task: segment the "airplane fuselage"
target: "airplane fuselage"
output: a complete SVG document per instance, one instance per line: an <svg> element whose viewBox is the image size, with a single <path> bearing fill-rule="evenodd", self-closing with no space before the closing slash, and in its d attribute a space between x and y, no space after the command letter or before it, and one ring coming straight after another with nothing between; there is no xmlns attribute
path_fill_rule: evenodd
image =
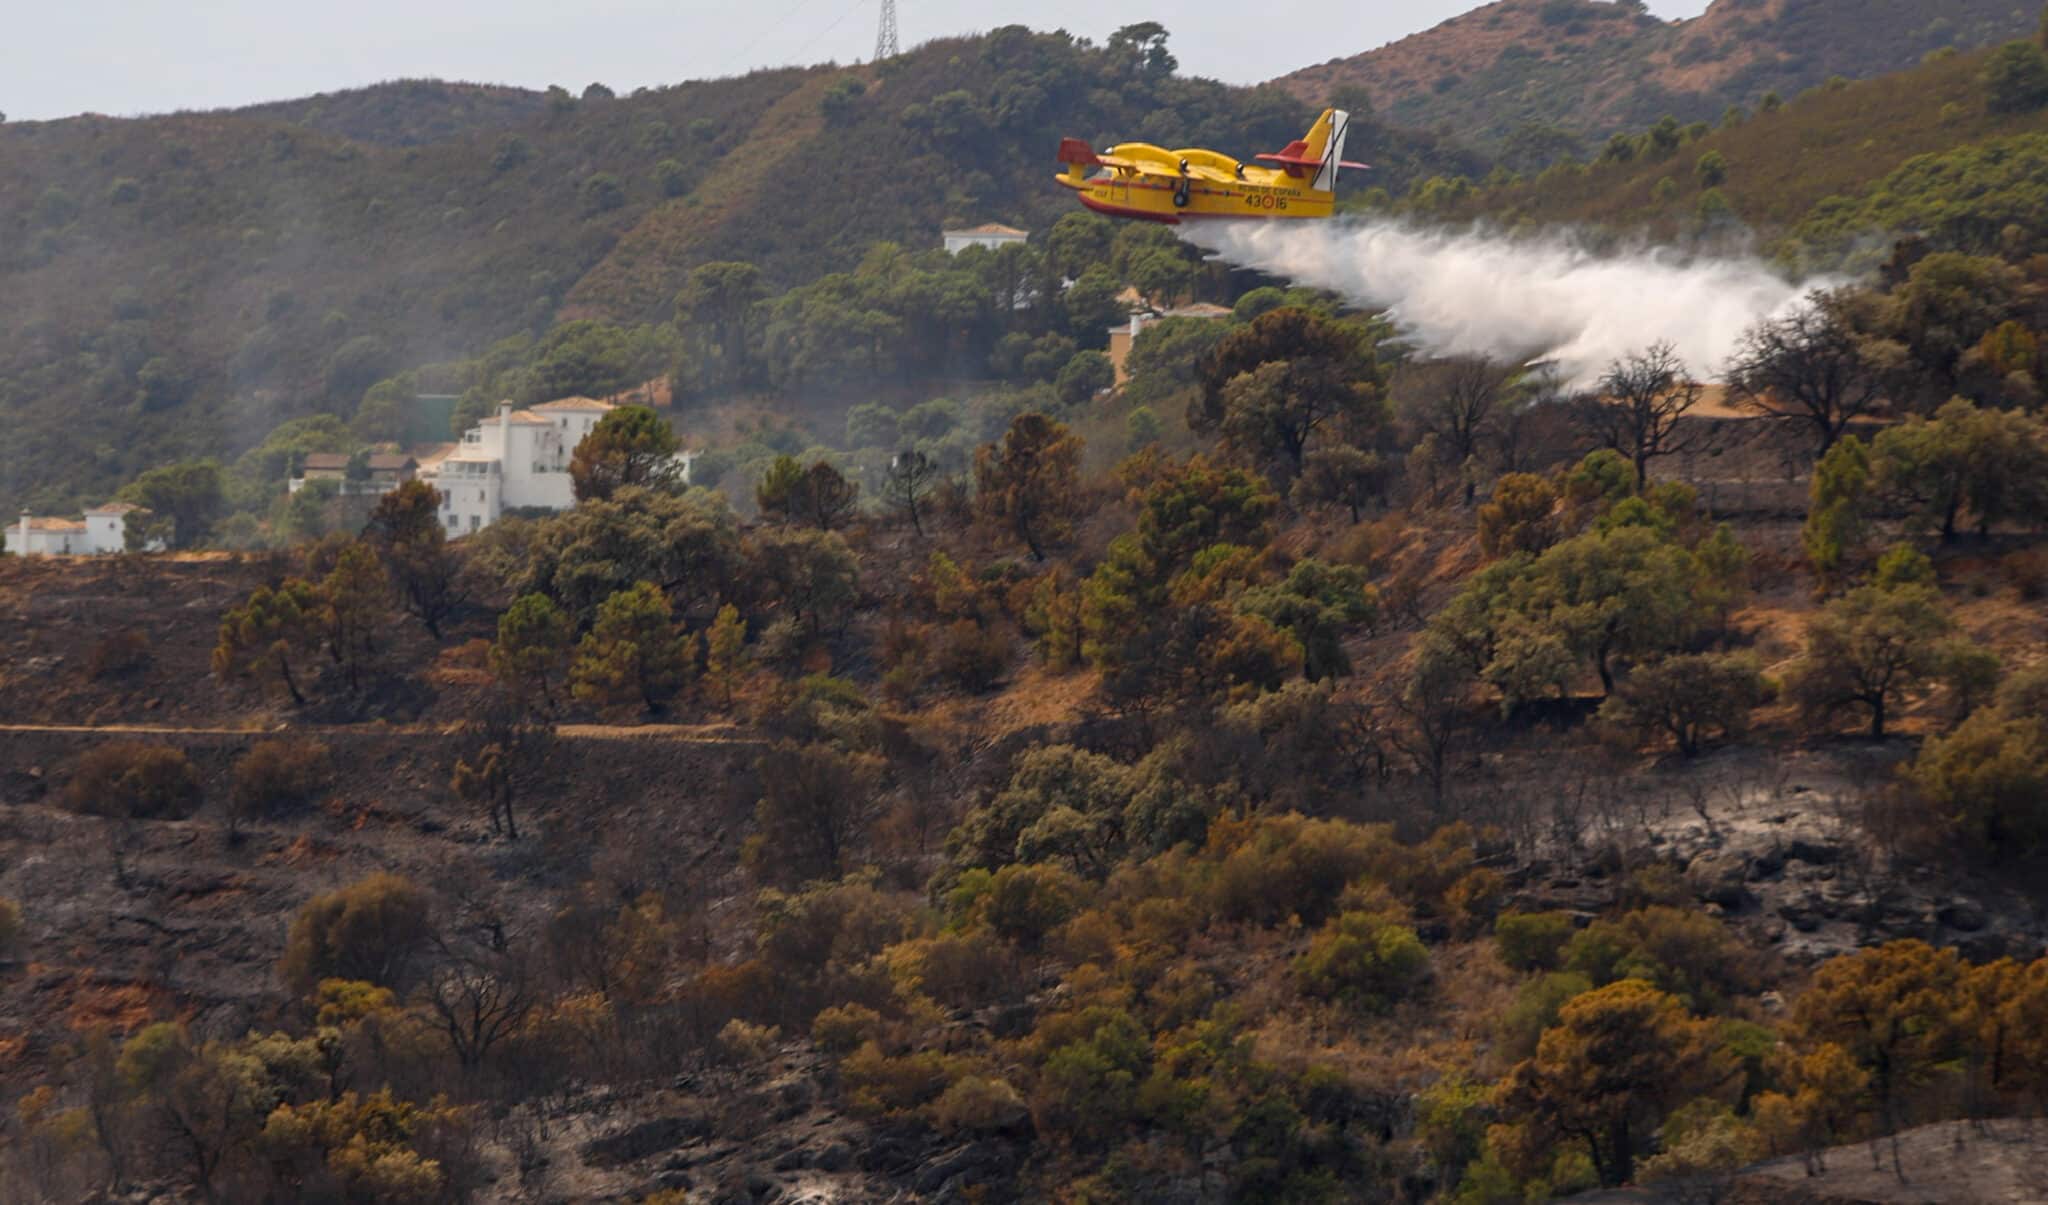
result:
<svg viewBox="0 0 2048 1205"><path fill-rule="evenodd" d="M1172 224L1194 219L1322 219L1334 213L1338 176L1344 168L1363 169L1368 165L1346 162L1342 158L1349 118L1342 110L1326 109L1308 133L1279 152L1257 155L1258 164L1249 164L1217 152L1198 149L1173 150L1147 143L1123 143L1098 153L1080 139L1063 139L1059 152L1059 183L1075 191L1083 205L1105 215Z"/></svg>
<svg viewBox="0 0 2048 1205"><path fill-rule="evenodd" d="M1060 182L1075 190L1081 203L1092 210L1111 216L1174 224L1193 219L1251 218L1326 218L1332 215L1336 194L1309 188L1300 183L1268 184L1250 182L1220 183L1190 179L1185 185L1108 168L1095 176L1076 183L1061 175Z"/></svg>

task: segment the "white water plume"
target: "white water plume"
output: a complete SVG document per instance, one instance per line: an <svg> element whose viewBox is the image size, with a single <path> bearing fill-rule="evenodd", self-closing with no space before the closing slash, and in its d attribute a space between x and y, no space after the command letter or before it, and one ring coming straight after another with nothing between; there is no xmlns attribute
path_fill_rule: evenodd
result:
<svg viewBox="0 0 2048 1205"><path fill-rule="evenodd" d="M1572 385L1590 385L1616 359L1668 340L1695 375L1718 376L1750 325L1796 308L1807 291L1831 282L1791 282L1755 256L1691 257L1667 249L1599 254L1560 234L1531 238L1465 231L1429 230L1395 222L1336 219L1322 223L1191 223L1180 228L1188 238L1231 262L1342 294L1357 304L1385 309L1410 340L1426 353L1553 362Z"/></svg>

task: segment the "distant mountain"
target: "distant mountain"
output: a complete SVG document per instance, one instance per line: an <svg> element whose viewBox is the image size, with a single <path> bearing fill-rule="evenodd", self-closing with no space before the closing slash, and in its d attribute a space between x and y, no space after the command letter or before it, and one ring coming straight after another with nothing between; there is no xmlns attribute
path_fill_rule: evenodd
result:
<svg viewBox="0 0 2048 1205"><path fill-rule="evenodd" d="M779 286L851 267L877 239L929 248L947 222L999 221L1043 232L1075 203L1051 181L1060 136L1214 146L1243 154L1279 148L1308 128L1311 104L1277 87L1246 89L1173 75L1169 58L1128 43L1094 47L1012 26L981 37L937 42L877 65L769 71L609 98L410 81L238 111L1 124L0 131L0 486L0 499L52 508L99 497L141 469L185 455L235 455L281 420L317 412L352 415L368 383L410 366L478 354L493 341L576 317L662 321L689 270L708 260L751 259ZM1398 190L1417 175L1483 171L1485 162L1445 140L1368 123L1352 143L1380 167L1373 180Z"/></svg>
<svg viewBox="0 0 2048 1205"><path fill-rule="evenodd" d="M1902 69L1943 46L1967 49L2032 33L2039 6L2007 0L1714 0L1704 15L1691 21L1663 22L1630 4L1583 0L1501 0L1382 48L1297 71L1275 82L1312 104L1348 90L1368 94L1380 115L1400 125L1449 130L1465 140L1543 161L1564 145L1547 126L1570 133L1587 145L1618 131L1639 129L1669 114L1686 122L1717 119L1729 105L1753 106L1770 91L1787 98L1836 76L1864 78Z"/></svg>
<svg viewBox="0 0 2048 1205"><path fill-rule="evenodd" d="M408 79L233 110L235 116L260 121L274 121L381 146L410 147L479 132L504 129L540 115L549 102L546 93L516 87L419 79Z"/></svg>

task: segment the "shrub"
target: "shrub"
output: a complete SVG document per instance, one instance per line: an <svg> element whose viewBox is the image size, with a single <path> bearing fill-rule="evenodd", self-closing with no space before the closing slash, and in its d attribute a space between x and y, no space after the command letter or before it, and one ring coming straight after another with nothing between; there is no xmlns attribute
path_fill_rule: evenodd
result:
<svg viewBox="0 0 2048 1205"><path fill-rule="evenodd" d="M1732 997L1756 988L1755 956L1729 928L1705 913L1662 906L1653 906L1595 922L1573 936L1565 949L1563 966L1588 978L1597 988L1624 979L1641 979L1701 1010L1718 1007Z"/></svg>
<svg viewBox="0 0 2048 1205"><path fill-rule="evenodd" d="M1327 916L1346 887L1380 859L1392 843L1388 831L1334 820L1306 820L1296 815L1256 821L1249 832L1237 824L1219 822L1211 826L1211 847L1241 841L1223 860L1209 889L1213 910L1226 919L1272 924L1297 915L1304 923L1317 923Z"/></svg>
<svg viewBox="0 0 2048 1205"><path fill-rule="evenodd" d="M940 1130L956 1133L964 1131L990 1132L1004 1130L1017 1126L1029 1113L1021 1095L1005 1079L976 1076L967 1076L951 1084L931 1106L930 1113L934 1123Z"/></svg>
<svg viewBox="0 0 2048 1205"><path fill-rule="evenodd" d="M144 819L179 818L190 815L200 804L203 792L197 772L183 752L167 746L128 742L114 742L94 749L82 757L66 790L65 803L73 811L90 815Z"/></svg>
<svg viewBox="0 0 2048 1205"><path fill-rule="evenodd" d="M936 1099L948 1086L948 1069L944 1057L930 1052L891 1057L883 1053L877 1043L870 1041L848 1056L839 1066L850 1109L859 1114L878 1116L908 1112Z"/></svg>
<svg viewBox="0 0 2048 1205"><path fill-rule="evenodd" d="M889 956L900 993L917 991L950 1008L971 1008L985 1002L993 987L1013 979L1018 964L1014 954L1010 949L981 935L947 934L895 946Z"/></svg>
<svg viewBox="0 0 2048 1205"><path fill-rule="evenodd" d="M1509 911L1499 916L1495 926L1495 936L1502 961L1518 971L1555 970L1559 964L1563 949L1573 934L1572 920L1568 914L1556 911L1531 913Z"/></svg>
<svg viewBox="0 0 2048 1205"><path fill-rule="evenodd" d="M814 1043L826 1053L841 1056L851 1053L863 1044L876 1038L881 1024L880 1013L857 1002L821 1010L814 1019L811 1034Z"/></svg>
<svg viewBox="0 0 2048 1205"><path fill-rule="evenodd" d="M236 819L254 819L307 803L332 780L333 766L327 746L308 740L268 740L255 743L234 767L228 805Z"/></svg>
<svg viewBox="0 0 2048 1205"><path fill-rule="evenodd" d="M1928 807L1977 849L1997 859L2023 857L2048 848L2048 726L2033 716L2011 718L1988 708L1971 715L1953 734L1930 738L1908 770L1909 777Z"/></svg>
<svg viewBox="0 0 2048 1205"><path fill-rule="evenodd" d="M1554 1024L1564 1004L1593 988L1592 982L1583 974L1558 972L1543 975L1526 983L1519 989L1513 1002L1498 1021L1501 1055L1512 1062L1534 1055L1543 1032Z"/></svg>
<svg viewBox="0 0 2048 1205"><path fill-rule="evenodd" d="M718 1053L731 1063L744 1066L761 1064L773 1055L782 1035L779 1028L754 1024L736 1018L727 1022L718 1033L716 1043Z"/></svg>
<svg viewBox="0 0 2048 1205"><path fill-rule="evenodd" d="M944 628L935 651L935 668L939 675L963 690L978 692L992 688L1007 668L1012 655L1014 642L1009 635L998 627L985 625L972 619L961 619Z"/></svg>
<svg viewBox="0 0 2048 1205"><path fill-rule="evenodd" d="M414 960L430 939L428 894L408 879L381 872L332 893L316 896L301 907L292 922L278 972L294 992L309 993L324 979L359 980L398 990L405 986Z"/></svg>
<svg viewBox="0 0 2048 1205"><path fill-rule="evenodd" d="M1304 993L1338 1000L1367 1012L1382 1012L1418 987L1428 968L1428 953L1413 930L1370 913L1347 911L1328 923L1293 967Z"/></svg>
<svg viewBox="0 0 2048 1205"><path fill-rule="evenodd" d="M1078 911L1083 890L1081 882L1070 873L1051 865L1013 865L1004 867L994 874L983 902L983 915L996 934L1027 949L1037 949L1049 934Z"/></svg>

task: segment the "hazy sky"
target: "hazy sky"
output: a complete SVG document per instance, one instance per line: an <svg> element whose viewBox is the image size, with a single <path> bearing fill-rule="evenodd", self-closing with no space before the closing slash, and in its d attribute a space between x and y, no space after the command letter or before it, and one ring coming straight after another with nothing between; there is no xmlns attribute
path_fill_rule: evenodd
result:
<svg viewBox="0 0 2048 1205"><path fill-rule="evenodd" d="M736 73L761 65L863 60L872 54L880 0L377 0L335 4L251 0L16 0L0 48L0 110L16 121L91 112L122 114L230 106L356 86L393 78L427 76L539 87L558 82L575 90L596 79L619 90ZM1014 23L1069 30L1099 40L1119 24L1162 19L1186 71L1236 82L1252 82L1383 44L1476 6L1478 0L1215 0L1163 4L1156 0L1023 0L1011 3L972 3L965 0L898 0L902 44ZM1651 9L1666 17L1697 16L1707 0L1651 0Z"/></svg>

